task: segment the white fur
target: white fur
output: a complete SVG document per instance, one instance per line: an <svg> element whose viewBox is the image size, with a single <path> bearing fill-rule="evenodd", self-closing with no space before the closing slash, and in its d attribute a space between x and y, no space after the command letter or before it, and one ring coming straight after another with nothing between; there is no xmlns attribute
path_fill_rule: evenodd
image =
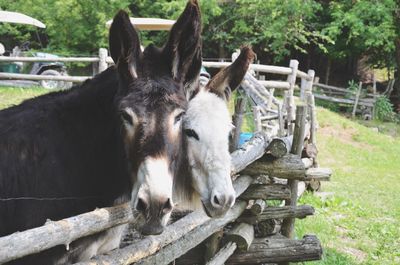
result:
<svg viewBox="0 0 400 265"><path fill-rule="evenodd" d="M226 103L224 100L213 93L202 90L190 101L186 112L184 125L185 129L192 129L198 134L199 140L188 137L188 156L190 165L192 170L193 184L195 190L199 193L199 197L203 200L209 200L211 196L212 192L231 195L235 195L230 176L231 164L231 158L229 152L229 134L232 128L231 117Z"/></svg>
<svg viewBox="0 0 400 265"><path fill-rule="evenodd" d="M142 163L139 167L138 174L137 182L139 187L138 190L138 194L132 194L132 198L135 198L134 205L138 204L137 203L137 197L145 198L146 201L150 201L156 199L166 199L170 198L172 201L172 196L173 178L169 170L168 160L163 157L156 158L148 157Z"/></svg>

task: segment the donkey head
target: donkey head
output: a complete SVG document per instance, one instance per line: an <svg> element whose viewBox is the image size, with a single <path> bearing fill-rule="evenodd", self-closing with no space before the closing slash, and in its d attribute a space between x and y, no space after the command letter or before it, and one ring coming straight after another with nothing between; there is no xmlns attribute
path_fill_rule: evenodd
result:
<svg viewBox="0 0 400 265"><path fill-rule="evenodd" d="M174 204L172 200L173 182L177 172L183 141L181 124L183 115L187 106L184 89L192 84L199 74L201 62L200 34L201 28L199 8L196 1L191 1L172 29L167 44L161 49L150 45L142 53L140 45L138 34L131 24L128 15L122 11L117 14L110 29L110 51L119 75L119 87L115 103L121 124L125 150L129 166L129 171L134 184L132 188L132 201L134 209L145 219L144 224L140 229L143 234L160 234L168 220Z"/></svg>
<svg viewBox="0 0 400 265"><path fill-rule="evenodd" d="M229 135L232 128L231 117L227 105L231 93L241 82L249 66L255 55L249 47L243 47L240 55L234 63L221 71L209 81L207 85L199 90L190 101L184 119L184 132L187 138L187 148L188 158L192 176L192 185L194 189L199 197L206 212L210 217L223 215L233 206L235 199L235 192L233 188L230 174L231 168L231 160L229 152Z"/></svg>

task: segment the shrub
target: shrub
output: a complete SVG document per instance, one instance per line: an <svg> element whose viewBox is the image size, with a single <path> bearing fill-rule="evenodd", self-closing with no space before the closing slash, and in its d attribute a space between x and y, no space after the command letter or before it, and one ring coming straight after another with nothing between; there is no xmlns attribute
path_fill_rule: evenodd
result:
<svg viewBox="0 0 400 265"><path fill-rule="evenodd" d="M375 104L375 116L378 120L385 121L396 122L396 115L393 111L393 105L388 98L389 97L383 96L379 96L376 101Z"/></svg>

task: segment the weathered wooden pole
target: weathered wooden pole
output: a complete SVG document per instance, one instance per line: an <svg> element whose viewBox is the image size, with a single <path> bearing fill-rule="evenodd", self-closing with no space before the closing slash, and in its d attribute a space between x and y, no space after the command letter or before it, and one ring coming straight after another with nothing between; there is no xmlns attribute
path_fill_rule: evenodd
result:
<svg viewBox="0 0 400 265"><path fill-rule="evenodd" d="M359 86L357 92L354 104L352 113L352 117L355 118L356 114L356 112L358 104L361 91L362 86L362 82L359 82Z"/></svg>
<svg viewBox="0 0 400 265"><path fill-rule="evenodd" d="M208 238L205 240L204 244L205 248L204 257L204 261L207 262L211 260L215 256L219 249L219 247L220 241L223 235L223 230L221 229L213 234Z"/></svg>
<svg viewBox="0 0 400 265"><path fill-rule="evenodd" d="M238 148L240 135L241 133L241 128L243 121L243 117L246 103L246 99L245 98L242 94L238 92L235 107L235 111L233 117L233 124L235 127L230 145L230 152L234 151Z"/></svg>
<svg viewBox="0 0 400 265"><path fill-rule="evenodd" d="M255 131L258 132L262 131L261 115L261 111L259 106L253 106L253 112L255 128Z"/></svg>
<svg viewBox="0 0 400 265"><path fill-rule="evenodd" d="M234 253L237 248L237 244L234 242L229 242L223 246L215 255L211 260L206 263L206 265L223 265L228 258Z"/></svg>
<svg viewBox="0 0 400 265"><path fill-rule="evenodd" d="M100 73L107 69L108 67L106 60L108 55L108 53L107 49L103 48L100 48L99 51L99 64L98 69L99 73Z"/></svg>
<svg viewBox="0 0 400 265"><path fill-rule="evenodd" d="M300 156L303 148L305 129L307 109L305 106L301 105L297 106L296 113L296 118L294 132L292 148L291 153ZM290 179L289 178L288 183L291 195L289 199L284 202L286 206L296 206L297 204L298 184L298 180ZM288 218L284 220L282 227L282 234L289 238L293 238L294 234L294 228L295 218Z"/></svg>
<svg viewBox="0 0 400 265"><path fill-rule="evenodd" d="M292 69L292 73L288 75L288 77L287 81L288 81L290 85L289 90L285 92L285 103L287 114L287 118L286 122L287 122L288 133L289 135L293 134L293 122L295 118L295 113L294 92L295 85L297 74L298 66L299 62L296 60L290 60L290 65L288 66Z"/></svg>

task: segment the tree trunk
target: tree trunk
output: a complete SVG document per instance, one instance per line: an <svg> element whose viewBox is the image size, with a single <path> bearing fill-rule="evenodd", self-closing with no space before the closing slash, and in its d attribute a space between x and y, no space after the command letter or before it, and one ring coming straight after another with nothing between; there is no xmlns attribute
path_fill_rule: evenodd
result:
<svg viewBox="0 0 400 265"><path fill-rule="evenodd" d="M325 84L327 85L329 81L330 74L331 68L331 59L329 58L327 58L327 63L325 75Z"/></svg>
<svg viewBox="0 0 400 265"><path fill-rule="evenodd" d="M394 73L394 79L396 80L394 84L393 90L391 95L389 95L389 96L391 100L394 104L395 108L396 111L400 111L400 36L397 36L399 37L395 40L395 44L396 50L395 55L396 69ZM397 16L398 25L400 25L400 18L398 17Z"/></svg>

